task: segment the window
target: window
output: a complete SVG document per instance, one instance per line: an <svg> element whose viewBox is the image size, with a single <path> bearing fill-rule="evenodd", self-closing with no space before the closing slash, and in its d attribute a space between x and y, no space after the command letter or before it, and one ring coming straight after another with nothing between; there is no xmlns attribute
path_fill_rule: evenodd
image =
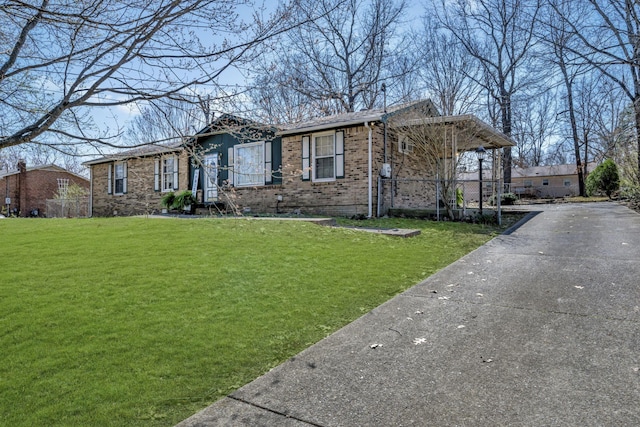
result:
<svg viewBox="0 0 640 427"><path fill-rule="evenodd" d="M315 182L327 182L344 177L344 132L340 131L338 132L326 132L303 137L302 142L302 160L303 180L311 180Z"/></svg>
<svg viewBox="0 0 640 427"><path fill-rule="evenodd" d="M314 163L314 180L331 180L335 179L335 149L334 134L322 135L314 137L313 151Z"/></svg>
<svg viewBox="0 0 640 427"><path fill-rule="evenodd" d="M272 183L272 141L260 141L252 143L237 144L228 148L227 169L228 167L228 184L238 186L261 186Z"/></svg>
<svg viewBox="0 0 640 427"><path fill-rule="evenodd" d="M564 182L564 186L566 187L570 187L571 185L571 180L569 179L565 179Z"/></svg>
<svg viewBox="0 0 640 427"><path fill-rule="evenodd" d="M172 157L162 159L162 192L168 192L174 190L175 185L174 181L175 159Z"/></svg>
<svg viewBox="0 0 640 427"><path fill-rule="evenodd" d="M124 163L116 163L114 168L115 186L115 194L123 194L124 192Z"/></svg>
<svg viewBox="0 0 640 427"><path fill-rule="evenodd" d="M155 191L160 191L165 192L176 191L178 188L178 182L179 178L178 169L179 164L177 155L170 155L155 160L154 181L154 187Z"/></svg>
<svg viewBox="0 0 640 427"><path fill-rule="evenodd" d="M264 142L256 142L258 143L239 144L234 146L234 161L233 166L234 182L236 186L259 186L265 184L265 165Z"/></svg>
<svg viewBox="0 0 640 427"><path fill-rule="evenodd" d="M107 192L108 194L121 195L127 193L127 166L126 162L116 162L108 165L108 179Z"/></svg>
<svg viewBox="0 0 640 427"><path fill-rule="evenodd" d="M524 180L524 187L527 188L531 188L532 186L532 180Z"/></svg>
<svg viewBox="0 0 640 427"><path fill-rule="evenodd" d="M414 143L405 135L400 135L398 141L398 148L399 152L406 154L409 154L413 152L414 148Z"/></svg>
<svg viewBox="0 0 640 427"><path fill-rule="evenodd" d="M542 181L542 185L544 186L548 186L549 184L549 180L547 179L543 179Z"/></svg>

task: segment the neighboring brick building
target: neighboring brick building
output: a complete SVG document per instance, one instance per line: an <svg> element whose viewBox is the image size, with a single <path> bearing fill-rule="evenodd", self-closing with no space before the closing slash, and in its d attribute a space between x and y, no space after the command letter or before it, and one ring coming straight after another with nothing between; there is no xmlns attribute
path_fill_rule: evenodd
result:
<svg viewBox="0 0 640 427"><path fill-rule="evenodd" d="M67 180L69 185L75 184L88 190L90 181L79 175L70 172L56 165L45 165L29 167L22 161L17 164L16 170L0 172L0 193L5 196L1 199L4 212L8 209L10 214L18 215L22 217L37 216L46 216L46 200L54 198L58 192L59 185L58 180Z"/></svg>

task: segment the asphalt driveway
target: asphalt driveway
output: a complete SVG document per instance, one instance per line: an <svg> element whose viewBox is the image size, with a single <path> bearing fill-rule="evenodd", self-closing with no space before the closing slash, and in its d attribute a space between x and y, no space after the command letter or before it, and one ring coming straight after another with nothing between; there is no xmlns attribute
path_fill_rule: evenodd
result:
<svg viewBox="0 0 640 427"><path fill-rule="evenodd" d="M640 425L640 215L616 203L544 205L541 212L511 234L500 236L247 385L178 425L182 426L636 426Z"/></svg>

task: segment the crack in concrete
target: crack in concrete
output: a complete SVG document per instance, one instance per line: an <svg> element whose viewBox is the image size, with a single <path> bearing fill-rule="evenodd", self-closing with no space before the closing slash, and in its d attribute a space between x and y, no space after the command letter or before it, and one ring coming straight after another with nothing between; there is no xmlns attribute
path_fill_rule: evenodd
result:
<svg viewBox="0 0 640 427"><path fill-rule="evenodd" d="M315 427L325 427L325 426L293 416L271 409L261 405L256 404L240 398L230 395L228 395L227 398L240 402L254 407L274 414L280 416L300 422Z"/></svg>

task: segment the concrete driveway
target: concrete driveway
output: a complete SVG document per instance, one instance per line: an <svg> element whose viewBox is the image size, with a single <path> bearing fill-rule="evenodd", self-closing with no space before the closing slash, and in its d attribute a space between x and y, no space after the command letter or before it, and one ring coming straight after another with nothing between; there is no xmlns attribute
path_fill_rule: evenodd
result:
<svg viewBox="0 0 640 427"><path fill-rule="evenodd" d="M618 426L640 426L640 215L625 207L612 203L535 206L543 210L512 234L500 236L451 265L184 422L180 426Z"/></svg>

